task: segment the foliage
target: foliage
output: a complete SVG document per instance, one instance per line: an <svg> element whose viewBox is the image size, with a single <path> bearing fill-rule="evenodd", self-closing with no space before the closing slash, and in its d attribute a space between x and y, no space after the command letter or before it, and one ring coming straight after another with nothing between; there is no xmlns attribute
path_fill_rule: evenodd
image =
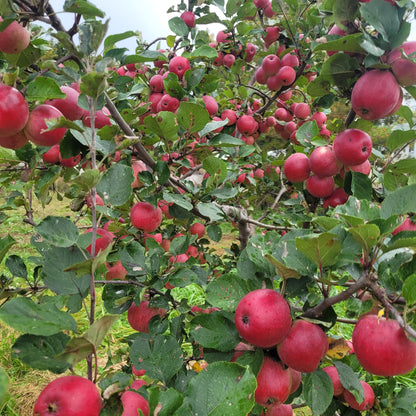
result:
<svg viewBox="0 0 416 416"><path fill-rule="evenodd" d="M12 251L16 241L13 228L0 238L0 319L20 334L11 349L11 356L34 368L62 374L85 362L85 376L99 385L103 397L102 415L122 414L121 394L134 378L132 368L145 370L146 387L139 389L150 405L150 415L260 415L265 410L255 402L256 378L265 354L277 357L276 349L248 348L239 358L231 360L242 340L233 319L237 305L246 293L263 287L278 290L289 304L293 319L304 319L319 325L327 335L330 347L317 371L302 375L302 384L286 401L296 407L309 407L315 415L356 415L341 397L333 397L333 386L322 367L335 364L343 385L362 399L360 379L369 382L377 396L371 415L415 415L415 389L404 375L392 378L376 377L365 372L341 335L340 323L353 326L361 315L371 310L396 319L410 338L416 338L415 231L393 232L404 220L416 212L415 160L399 158L404 147L415 142L413 111L404 104L396 112L405 127L391 131L391 114L382 121L360 119L351 108L351 91L362 74L373 69L393 70L385 57L408 38L414 4L410 0L357 2L340 0L271 2L271 13L251 0L190 0L173 8L166 50L138 38L135 52L116 46L119 41L137 35L134 31L108 36L105 12L85 0L65 1L64 11L74 14L74 27L65 29L51 3L16 1L0 3L4 24L16 20L25 26L30 20L31 44L19 54L0 53L1 83L16 87L25 97L31 111L40 104L64 97L59 87L71 85L80 92L76 103L83 111L82 118L70 120L68 115L48 121L43 130L67 129L59 145L59 158L52 163L44 156L52 147L35 144L33 139L13 150L0 148L1 223L11 223L18 209L31 231L29 256ZM338 132L355 127L377 137L385 126L388 140L374 141L370 175L352 171L334 174L335 184L349 195L346 203L328 207L301 183L290 183L284 175L284 161L295 152L309 155L319 146L331 145ZM113 355L110 347L103 348L117 320L126 319L130 306L144 300L167 313L151 318L148 332L116 333L125 350ZM269 54L296 58L294 81L273 86L258 82L255 73ZM135 228L129 212L139 200L163 211L163 220L152 228ZM240 120L247 115L257 124L247 135L226 117L220 117L224 110L233 110ZM313 117L296 115L296 104L307 103L312 113L324 113L328 123L321 125ZM233 230L237 238L220 256L214 246ZM289 113L296 132L285 130L289 122L276 118L276 109L283 108ZM171 63L176 55L184 58L191 67L182 74ZM69 201L66 212L47 212L53 200ZM196 15L196 27L190 27L178 16L187 9ZM7 368L0 368L0 403L7 390ZM214 43L208 25L218 22L224 27ZM107 269L120 263L125 273L111 280ZM47 21L52 27L52 41L35 20ZM192 223L204 223L204 236L191 232ZM334 23L345 31L345 37L328 33ZM269 28L278 28L276 40L266 37ZM406 86L406 92L416 99L415 86ZM99 370L98 359L105 358L109 365ZM33 212L34 199L46 210ZM211 109L206 98L211 96L218 107ZM162 88L155 87L157 74L162 78ZM103 305L104 313L97 313L97 305Z"/></svg>

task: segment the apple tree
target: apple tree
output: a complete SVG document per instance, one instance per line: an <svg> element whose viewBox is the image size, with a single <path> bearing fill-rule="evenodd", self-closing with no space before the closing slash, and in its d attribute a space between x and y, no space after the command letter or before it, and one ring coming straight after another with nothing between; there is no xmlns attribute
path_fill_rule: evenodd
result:
<svg viewBox="0 0 416 416"><path fill-rule="evenodd" d="M66 28L53 1L0 1L0 139L1 221L6 224L11 211L21 209L23 221L31 226L31 256L11 251L18 241L12 229L0 239L1 283L0 319L20 333L10 353L28 366L57 374L33 405L33 415L271 415L291 415L300 407L315 415L415 415L416 393L408 379L416 365L416 235L415 160L403 156L416 139L411 101L416 97L416 42L409 39L414 3L409 0L327 0L323 1L267 0L188 0L168 10L170 32L149 43L133 30L107 36L108 18L103 10L87 0L65 0L62 11L73 15L73 24ZM114 344L108 342L114 322L123 318L132 330ZM67 215L43 215L34 206L47 207L53 200L65 205ZM385 143L374 142L380 122L391 131ZM134 37L137 45L134 52L117 45L121 41ZM217 247L230 235L234 242L221 255ZM8 386L5 368L1 375L0 396ZM341 117L332 110L339 104L346 110Z"/></svg>

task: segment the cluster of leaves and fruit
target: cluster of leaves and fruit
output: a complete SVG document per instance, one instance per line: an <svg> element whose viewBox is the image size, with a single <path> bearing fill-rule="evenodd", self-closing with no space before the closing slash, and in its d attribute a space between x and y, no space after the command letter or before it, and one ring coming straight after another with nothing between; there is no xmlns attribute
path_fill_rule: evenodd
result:
<svg viewBox="0 0 416 416"><path fill-rule="evenodd" d="M0 146L0 179L2 187L0 221L5 222L9 211L23 206L23 220L33 227L31 242L35 254L28 258L8 252L16 243L12 232L0 238L0 259L8 270L0 278L0 319L21 333L10 353L32 368L53 371L58 377L45 388L34 405L33 415L97 416L102 415L292 415L294 408L308 406L313 415L354 415L364 411L379 415L416 415L416 393L396 378L416 368L416 226L411 217L416 211L416 160L400 158L404 148L416 140L413 112L402 99L406 95L416 99L416 43L408 40L414 4L411 0L327 0L323 1L275 0L190 0L170 9L170 34L165 39L166 47L142 41L135 31L106 36L108 22L103 11L87 0L65 0L63 11L74 14L74 26L65 29L52 2L15 0L0 3ZM122 350L108 349L108 367L98 369L100 347L115 321L124 313L133 333L118 341ZM395 115L403 123L390 134L385 147L374 147L371 139L373 122ZM68 215L40 217L33 209L34 198L44 207L54 199L67 203ZM212 245L221 241L226 230L237 240L221 256ZM331 116L331 106L339 100L350 108L343 121ZM196 304L183 293L190 287L198 288L203 300ZM73 315L83 313L90 325L82 334ZM137 36L134 54L116 43ZM215 22L224 28L212 36L208 28ZM87 374L79 374L77 364L87 360ZM99 295L106 313L99 315L96 309ZM50 32L36 24L37 19L51 26Z"/></svg>

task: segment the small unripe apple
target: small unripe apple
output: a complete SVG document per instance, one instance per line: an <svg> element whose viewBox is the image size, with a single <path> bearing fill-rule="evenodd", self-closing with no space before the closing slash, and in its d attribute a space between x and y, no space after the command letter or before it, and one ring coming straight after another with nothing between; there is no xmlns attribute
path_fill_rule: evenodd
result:
<svg viewBox="0 0 416 416"><path fill-rule="evenodd" d="M42 390L35 403L33 411L33 416L67 416L71 415L84 416L99 416L101 410L102 402L101 396L96 386L89 379L74 375L68 375L56 379L51 382Z"/></svg>
<svg viewBox="0 0 416 416"><path fill-rule="evenodd" d="M160 225L162 221L162 212L160 208L154 206L147 202L137 202L132 208L130 214L131 223L134 228L148 232L154 232Z"/></svg>
<svg viewBox="0 0 416 416"><path fill-rule="evenodd" d="M59 143L64 136L67 130L66 128L58 128L48 131L43 131L48 129L46 121L57 119L64 116L61 112L53 106L45 104L41 104L34 108L29 115L29 119L24 129L25 133L29 139L31 141L37 145L42 146L52 146Z"/></svg>
<svg viewBox="0 0 416 416"><path fill-rule="evenodd" d="M246 294L240 301L236 309L235 318L236 327L240 335L248 342L254 345L264 348L270 348L282 341L289 331L291 324L291 318L290 309L286 301L277 291L270 289L257 289Z"/></svg>
<svg viewBox="0 0 416 416"><path fill-rule="evenodd" d="M154 316L158 315L162 317L166 314L166 310L162 308L149 307L149 301L143 299L138 306L133 302L127 311L127 315L128 321L131 327L137 331L147 333L150 331L148 326L150 321Z"/></svg>
<svg viewBox="0 0 416 416"><path fill-rule="evenodd" d="M15 88L0 83L0 137L10 137L22 131L28 121L29 115L29 110L28 105L23 95Z"/></svg>

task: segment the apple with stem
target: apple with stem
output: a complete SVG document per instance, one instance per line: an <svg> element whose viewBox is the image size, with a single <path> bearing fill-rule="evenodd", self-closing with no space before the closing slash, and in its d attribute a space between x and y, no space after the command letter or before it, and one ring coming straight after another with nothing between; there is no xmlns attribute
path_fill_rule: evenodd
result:
<svg viewBox="0 0 416 416"><path fill-rule="evenodd" d="M154 232L160 225L162 221L163 215L161 210L159 207L155 207L151 204L147 202L137 202L132 208L130 212L130 217L133 228L147 232Z"/></svg>
<svg viewBox="0 0 416 416"><path fill-rule="evenodd" d="M101 410L102 402L101 396L95 384L85 378L74 375L68 375L56 379L51 382L42 390L35 403L33 411L33 416L67 416L71 415L84 416L99 416Z"/></svg>

